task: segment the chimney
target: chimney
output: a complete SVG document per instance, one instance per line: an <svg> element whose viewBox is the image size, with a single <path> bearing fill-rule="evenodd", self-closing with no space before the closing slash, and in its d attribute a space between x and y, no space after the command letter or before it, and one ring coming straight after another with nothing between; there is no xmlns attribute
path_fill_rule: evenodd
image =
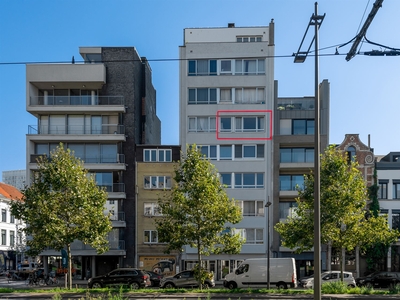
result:
<svg viewBox="0 0 400 300"><path fill-rule="evenodd" d="M235 27L235 23L228 23L228 28L234 28Z"/></svg>

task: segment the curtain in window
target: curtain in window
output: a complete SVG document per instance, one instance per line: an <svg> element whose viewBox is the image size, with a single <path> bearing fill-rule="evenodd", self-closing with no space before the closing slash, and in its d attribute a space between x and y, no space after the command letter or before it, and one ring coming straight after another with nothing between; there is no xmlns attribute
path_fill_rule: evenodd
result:
<svg viewBox="0 0 400 300"><path fill-rule="evenodd" d="M206 117L198 117L197 120L197 130L200 131L208 131L208 118Z"/></svg>
<svg viewBox="0 0 400 300"><path fill-rule="evenodd" d="M232 100L232 93L231 89L221 89L220 92L220 102L231 102Z"/></svg>
<svg viewBox="0 0 400 300"><path fill-rule="evenodd" d="M196 118L189 118L189 131L196 131Z"/></svg>
<svg viewBox="0 0 400 300"><path fill-rule="evenodd" d="M256 103L258 99L257 98L257 92L255 88L246 88L244 89L243 90L243 96L242 103Z"/></svg>
<svg viewBox="0 0 400 300"><path fill-rule="evenodd" d="M197 74L201 74L205 75L208 74L208 60L198 60L197 63Z"/></svg>
<svg viewBox="0 0 400 300"><path fill-rule="evenodd" d="M244 63L245 67L244 72L244 74L256 74L257 61L255 60L245 60Z"/></svg>

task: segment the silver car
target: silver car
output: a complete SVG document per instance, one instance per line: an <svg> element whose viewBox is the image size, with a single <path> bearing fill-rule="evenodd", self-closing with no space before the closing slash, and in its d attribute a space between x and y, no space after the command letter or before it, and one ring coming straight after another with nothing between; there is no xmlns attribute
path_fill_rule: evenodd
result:
<svg viewBox="0 0 400 300"><path fill-rule="evenodd" d="M160 286L162 288L187 288L198 287L198 282L196 279L192 270L187 270L189 271L183 271L171 277L165 277L161 279ZM210 279L206 279L203 287L206 288L214 287L215 283L214 278Z"/></svg>
<svg viewBox="0 0 400 300"><path fill-rule="evenodd" d="M321 284L332 282L341 281L341 272L339 271L326 271L321 274ZM355 287L356 285L355 280L352 273L344 271L343 273L344 281L349 287ZM299 286L302 287L309 288L313 288L314 282L314 277L312 276L310 277L304 278L300 280L300 282Z"/></svg>

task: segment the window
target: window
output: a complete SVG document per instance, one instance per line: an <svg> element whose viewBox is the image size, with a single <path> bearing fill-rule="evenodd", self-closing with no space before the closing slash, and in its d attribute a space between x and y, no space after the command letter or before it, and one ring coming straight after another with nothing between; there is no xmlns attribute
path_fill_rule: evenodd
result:
<svg viewBox="0 0 400 300"><path fill-rule="evenodd" d="M235 131L238 132L256 132L263 131L264 129L264 117L252 117L248 116L250 117L235 117Z"/></svg>
<svg viewBox="0 0 400 300"><path fill-rule="evenodd" d="M189 89L189 95L188 104L216 104L217 102L217 90L214 88L192 88L194 89Z"/></svg>
<svg viewBox="0 0 400 300"><path fill-rule="evenodd" d="M112 192L113 190L113 180L112 176L113 176L112 172L109 172L105 173L89 173L90 175L94 176L96 183L97 186L104 188L108 192Z"/></svg>
<svg viewBox="0 0 400 300"><path fill-rule="evenodd" d="M200 145L198 147L203 155L207 158L212 160L216 160L217 158L217 146L215 145Z"/></svg>
<svg viewBox="0 0 400 300"><path fill-rule="evenodd" d="M346 154L347 152L347 157L349 164L350 162L355 160L356 152L356 150L354 146L349 146L347 149Z"/></svg>
<svg viewBox="0 0 400 300"><path fill-rule="evenodd" d="M236 38L237 42L241 43L252 42L261 42L262 40L262 36L239 36Z"/></svg>
<svg viewBox="0 0 400 300"><path fill-rule="evenodd" d="M379 180L379 186L378 195L378 199L387 199L387 190L388 180Z"/></svg>
<svg viewBox="0 0 400 300"><path fill-rule="evenodd" d="M260 103L265 102L265 97L264 88L236 88L235 91L235 103L241 104Z"/></svg>
<svg viewBox="0 0 400 300"><path fill-rule="evenodd" d="M15 231L12 231L11 229L10 234L10 244L11 248L13 246L15 246Z"/></svg>
<svg viewBox="0 0 400 300"><path fill-rule="evenodd" d="M264 174L262 173L236 173L235 176L235 183L234 187L237 188L264 188Z"/></svg>
<svg viewBox="0 0 400 300"><path fill-rule="evenodd" d="M144 162L171 162L172 160L172 150L170 149L144 149Z"/></svg>
<svg viewBox="0 0 400 300"><path fill-rule="evenodd" d="M400 180L393 180L393 194L392 198L395 199L400 199Z"/></svg>
<svg viewBox="0 0 400 300"><path fill-rule="evenodd" d="M147 216L160 216L161 214L158 204L159 203L154 202L152 203L144 203L144 215Z"/></svg>
<svg viewBox="0 0 400 300"><path fill-rule="evenodd" d="M232 174L230 173L220 173L220 176L221 182L224 186L225 184L227 188L231 188L232 186Z"/></svg>
<svg viewBox="0 0 400 300"><path fill-rule="evenodd" d="M144 179L144 188L147 189L170 189L171 187L171 177L169 176L145 176Z"/></svg>
<svg viewBox="0 0 400 300"><path fill-rule="evenodd" d="M281 219L285 219L289 217L294 217L296 216L297 202L279 202L279 208L280 212L279 218Z"/></svg>
<svg viewBox="0 0 400 300"><path fill-rule="evenodd" d="M217 61L215 60L189 60L188 67L188 75L191 76L214 75L217 75Z"/></svg>
<svg viewBox="0 0 400 300"><path fill-rule="evenodd" d="M215 132L216 128L216 118L214 117L189 117L189 132Z"/></svg>
<svg viewBox="0 0 400 300"><path fill-rule="evenodd" d="M219 150L220 148L220 160L232 160L232 145L220 145Z"/></svg>
<svg viewBox="0 0 400 300"><path fill-rule="evenodd" d="M226 88L221 88L220 91L220 98L219 102L221 103L225 102L228 103L232 103L232 89Z"/></svg>
<svg viewBox="0 0 400 300"><path fill-rule="evenodd" d="M6 245L6 230L1 230L1 245Z"/></svg>
<svg viewBox="0 0 400 300"><path fill-rule="evenodd" d="M7 222L7 213L6 209L1 209L1 216L2 220L0 221L4 222Z"/></svg>
<svg viewBox="0 0 400 300"><path fill-rule="evenodd" d="M264 216L264 201L260 200L244 200L239 202L241 202L241 207L243 216Z"/></svg>
<svg viewBox="0 0 400 300"><path fill-rule="evenodd" d="M310 162L310 163L314 162L314 149L312 148L280 148L280 162L283 163L306 163Z"/></svg>
<svg viewBox="0 0 400 300"><path fill-rule="evenodd" d="M158 243L158 235L156 230L145 230L144 233L144 243Z"/></svg>
<svg viewBox="0 0 400 300"><path fill-rule="evenodd" d="M258 144L256 145L235 145L235 159L239 159L246 158L244 159L257 158L264 158L264 144Z"/></svg>
<svg viewBox="0 0 400 300"><path fill-rule="evenodd" d="M279 176L280 180L280 191L296 191L299 187L302 191L304 188L304 176L302 175L281 175Z"/></svg>
<svg viewBox="0 0 400 300"><path fill-rule="evenodd" d="M295 135L313 135L315 126L314 123L315 123L314 120L308 119L296 119L292 120L292 134Z"/></svg>
<svg viewBox="0 0 400 300"><path fill-rule="evenodd" d="M263 228L246 228L245 231L245 240L246 238L245 244L263 244Z"/></svg>
<svg viewBox="0 0 400 300"><path fill-rule="evenodd" d="M265 74L265 60L263 59L244 59L242 60L235 60L235 75L260 75Z"/></svg>
<svg viewBox="0 0 400 300"><path fill-rule="evenodd" d="M400 230L400 210L394 210L393 208L392 213L392 229L395 229Z"/></svg>
<svg viewBox="0 0 400 300"><path fill-rule="evenodd" d="M10 223L15 223L15 218L11 213L10 216Z"/></svg>
<svg viewBox="0 0 400 300"><path fill-rule="evenodd" d="M231 119L231 117L221 117L220 120L220 131L223 132L231 132L232 128Z"/></svg>
<svg viewBox="0 0 400 300"><path fill-rule="evenodd" d="M221 66L220 69L220 73L223 74L232 74L232 71L231 60L221 60L220 65Z"/></svg>

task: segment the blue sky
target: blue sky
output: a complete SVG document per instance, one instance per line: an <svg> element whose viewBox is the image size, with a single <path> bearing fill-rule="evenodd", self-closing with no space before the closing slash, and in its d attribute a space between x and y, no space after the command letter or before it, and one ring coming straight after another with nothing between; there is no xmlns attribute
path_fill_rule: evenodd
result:
<svg viewBox="0 0 400 300"><path fill-rule="evenodd" d="M80 62L79 46L135 46L139 54L149 59L153 74L153 83L157 91L157 113L162 122L162 144L179 144L178 66L178 47L183 44L183 29L191 27L226 27L228 23L235 23L237 27L256 26L266 26L273 18L275 25L275 78L279 83L279 96L314 96L314 58L309 56L304 64L294 64L292 54L297 51L314 10L315 0L102 0L0 0L0 90L0 171L25 169L26 136L29 126L37 122L26 110L25 62L70 62L73 55ZM400 151L399 139L393 132L397 129L396 122L399 118L400 57L375 57L358 55L349 61L344 60L352 43L339 49L340 55L334 55L335 47L351 40L363 24L375 0L319 0L318 5L318 15L326 15L319 32L320 56L320 80L329 79L331 86L330 143L340 144L346 133L359 134L364 143L368 144L368 134L376 155L383 155L393 151ZM399 22L400 0L385 0L366 33L370 41L394 48L400 48ZM375 45L362 43L359 51L386 50ZM163 59L171 61L150 61Z"/></svg>

